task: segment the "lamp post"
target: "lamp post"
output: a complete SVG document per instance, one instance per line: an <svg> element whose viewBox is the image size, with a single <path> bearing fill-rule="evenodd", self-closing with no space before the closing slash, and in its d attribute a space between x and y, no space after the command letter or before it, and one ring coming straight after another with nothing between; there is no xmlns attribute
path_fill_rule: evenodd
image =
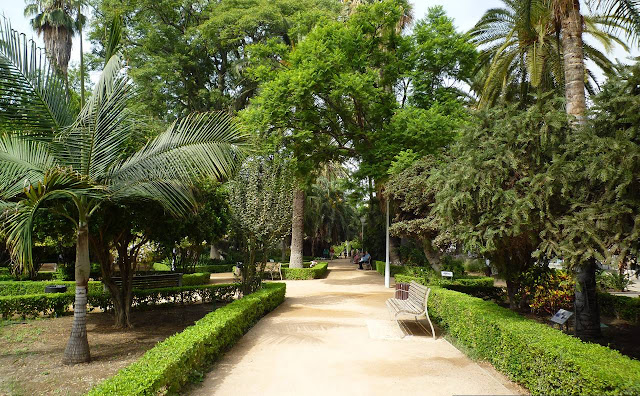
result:
<svg viewBox="0 0 640 396"><path fill-rule="evenodd" d="M363 215L360 219L361 223L361 249L365 248L364 247L364 225L366 221L366 217L364 216Z"/></svg>
<svg viewBox="0 0 640 396"><path fill-rule="evenodd" d="M386 250L385 273L385 287L388 288L390 287L390 246L389 223L389 199L387 196L386 203Z"/></svg>

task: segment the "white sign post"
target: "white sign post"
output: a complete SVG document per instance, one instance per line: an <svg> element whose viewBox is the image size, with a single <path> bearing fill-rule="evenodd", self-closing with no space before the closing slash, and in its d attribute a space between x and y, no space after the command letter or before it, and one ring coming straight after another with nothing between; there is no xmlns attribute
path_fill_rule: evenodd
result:
<svg viewBox="0 0 640 396"><path fill-rule="evenodd" d="M454 273L450 271L441 271L441 276L444 277L442 278L447 277L452 279L454 275Z"/></svg>

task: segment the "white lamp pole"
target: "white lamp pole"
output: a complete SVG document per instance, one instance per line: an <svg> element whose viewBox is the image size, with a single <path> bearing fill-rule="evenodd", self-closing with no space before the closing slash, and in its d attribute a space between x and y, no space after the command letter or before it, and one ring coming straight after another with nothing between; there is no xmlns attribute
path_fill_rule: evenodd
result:
<svg viewBox="0 0 640 396"><path fill-rule="evenodd" d="M386 205L386 251L385 274L385 287L388 288L390 287L390 246L389 223L389 199L387 196Z"/></svg>

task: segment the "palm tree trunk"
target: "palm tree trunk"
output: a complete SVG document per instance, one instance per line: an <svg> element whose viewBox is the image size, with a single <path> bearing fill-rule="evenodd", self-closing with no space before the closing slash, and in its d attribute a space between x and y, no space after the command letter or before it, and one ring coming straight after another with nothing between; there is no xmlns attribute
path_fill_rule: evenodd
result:
<svg viewBox="0 0 640 396"><path fill-rule="evenodd" d="M78 228L77 235L75 275L76 283L74 313L74 319L70 337L64 352L63 361L64 364L75 364L91 361L86 328L87 302L87 289L90 270L89 255L89 241L88 226L87 222L80 220Z"/></svg>
<svg viewBox="0 0 640 396"><path fill-rule="evenodd" d="M575 300L575 334L581 338L588 340L592 340L601 336L600 319L599 306L597 298L596 283L596 264L593 259L584 265L578 268L576 277Z"/></svg>
<svg viewBox="0 0 640 396"><path fill-rule="evenodd" d="M584 77L585 79L585 67L584 63L582 34L583 30L583 21L580 11L580 4L579 0L572 0L568 4L564 5L561 16L561 40L564 60L566 111L569 115L575 117L575 122L579 125L585 123L586 102Z"/></svg>
<svg viewBox="0 0 640 396"><path fill-rule="evenodd" d="M304 191L298 188L294 191L293 204L292 231L292 235L290 259L290 268L303 268L303 250L304 228L304 207L305 195Z"/></svg>

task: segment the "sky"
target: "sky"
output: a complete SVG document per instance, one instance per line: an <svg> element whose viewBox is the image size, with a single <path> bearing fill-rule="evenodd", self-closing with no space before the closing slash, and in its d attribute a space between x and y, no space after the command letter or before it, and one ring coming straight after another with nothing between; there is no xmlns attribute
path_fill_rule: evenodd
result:
<svg viewBox="0 0 640 396"><path fill-rule="evenodd" d="M446 11L447 15L453 18L458 29L462 31L468 31L478 21L485 11L491 8L500 7L504 3L500 0L413 0L414 10L414 16L416 20L422 18L427 12L428 8L437 5L442 5ZM23 16L24 3L23 0L1 0L0 13L9 18L14 29L32 36L42 46L42 40L35 35L31 29L28 19ZM629 55L622 48L618 47L609 55L611 59L618 59L621 61L625 61ZM79 53L76 40L72 52L71 62L79 62ZM83 42L85 51L89 51L90 47L90 43L85 39ZM635 56L640 55L640 51L636 50L632 51Z"/></svg>

